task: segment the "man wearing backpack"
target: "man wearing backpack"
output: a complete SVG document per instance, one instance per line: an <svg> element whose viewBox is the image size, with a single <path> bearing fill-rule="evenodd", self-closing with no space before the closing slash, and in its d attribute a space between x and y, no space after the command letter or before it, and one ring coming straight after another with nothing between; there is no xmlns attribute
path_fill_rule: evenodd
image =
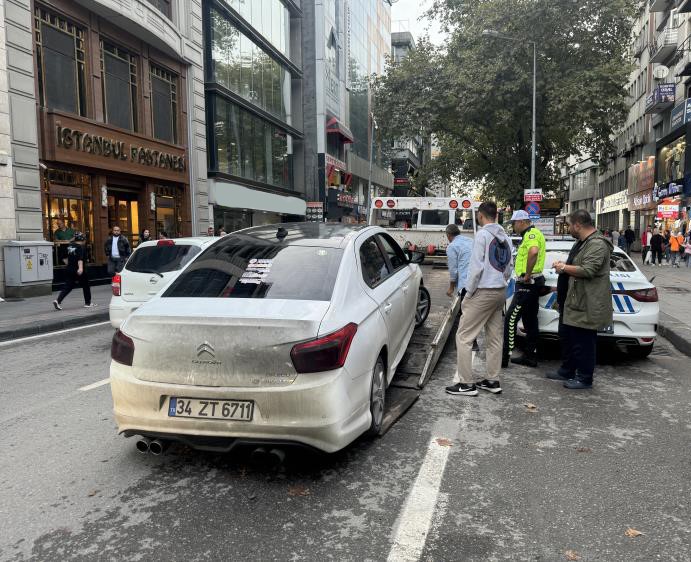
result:
<svg viewBox="0 0 691 562"><path fill-rule="evenodd" d="M502 390L498 378L501 367L503 344L503 312L507 284L511 274L511 242L503 228L496 224L497 216L497 205L492 202L486 202L481 204L478 210L478 223L481 227L475 237L466 286L467 293L462 305L463 313L456 338L458 362L457 375L460 382L446 388L446 392L453 395L476 396L479 388L498 395ZM472 353L473 343L484 327L485 331L487 375L476 384L472 364Z"/></svg>

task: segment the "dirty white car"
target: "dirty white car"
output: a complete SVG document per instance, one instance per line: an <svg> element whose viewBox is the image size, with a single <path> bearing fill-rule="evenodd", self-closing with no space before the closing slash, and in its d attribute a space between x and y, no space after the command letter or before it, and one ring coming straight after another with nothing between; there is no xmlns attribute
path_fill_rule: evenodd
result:
<svg viewBox="0 0 691 562"><path fill-rule="evenodd" d="M206 249L167 289L133 313L113 337L110 376L116 421L122 434L139 436L137 449L159 454L171 439L184 442L194 447L228 451L238 444L281 446L285 443L297 443L328 452L338 451L365 432L378 433L383 423L386 388L407 347L415 326L422 273L380 227L350 227L338 224L298 223L257 227L230 234Z"/></svg>
<svg viewBox="0 0 691 562"><path fill-rule="evenodd" d="M130 257L122 271L112 278L112 295L109 307L109 318L112 326L117 329L131 313L158 293L177 277L187 264L191 262L200 252L218 239L217 237L191 237L187 238L169 239L145 242L139 245Z"/></svg>
<svg viewBox="0 0 691 562"><path fill-rule="evenodd" d="M659 319L659 306L657 289L622 249L615 248L612 255L610 279L613 309L613 324L600 331L599 340L603 343L615 344L624 348L630 356L637 358L645 358L652 352L656 338ZM546 283L542 291L538 316L540 335L542 339L558 339L559 314L557 304L557 273L552 269L546 269L544 273ZM556 261L566 261L569 253L575 241L570 239L552 240L547 239L545 267L548 268ZM515 290L515 272L507 291L507 308ZM524 335L523 324L519 323L518 329L519 335Z"/></svg>

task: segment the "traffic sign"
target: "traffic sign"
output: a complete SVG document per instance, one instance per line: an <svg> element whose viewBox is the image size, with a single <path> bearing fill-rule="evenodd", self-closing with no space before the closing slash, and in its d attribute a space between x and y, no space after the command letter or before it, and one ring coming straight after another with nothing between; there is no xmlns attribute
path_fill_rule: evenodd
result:
<svg viewBox="0 0 691 562"><path fill-rule="evenodd" d="M540 215L540 206L538 202L529 202L525 207L526 212L532 217L539 217Z"/></svg>
<svg viewBox="0 0 691 562"><path fill-rule="evenodd" d="M524 202L539 202L543 200L543 194L542 189L524 189Z"/></svg>

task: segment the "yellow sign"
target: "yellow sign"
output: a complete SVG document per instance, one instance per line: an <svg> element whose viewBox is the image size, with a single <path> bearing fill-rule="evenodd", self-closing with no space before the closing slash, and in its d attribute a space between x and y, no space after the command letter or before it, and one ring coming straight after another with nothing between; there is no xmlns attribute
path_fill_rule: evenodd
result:
<svg viewBox="0 0 691 562"><path fill-rule="evenodd" d="M26 262L26 266L27 270L32 270L32 262L31 260L27 260Z"/></svg>

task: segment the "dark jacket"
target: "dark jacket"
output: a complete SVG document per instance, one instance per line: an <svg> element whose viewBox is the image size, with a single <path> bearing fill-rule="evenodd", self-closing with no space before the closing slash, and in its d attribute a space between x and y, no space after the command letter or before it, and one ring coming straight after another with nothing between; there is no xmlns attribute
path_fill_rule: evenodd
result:
<svg viewBox="0 0 691 562"><path fill-rule="evenodd" d="M609 326L613 320L613 312L610 279L610 263L613 245L607 238L597 232L585 241L580 251L573 261L573 265L580 269L582 277L569 276L568 291L564 308L563 322L567 325L592 330L598 330Z"/></svg>
<svg viewBox="0 0 691 562"><path fill-rule="evenodd" d="M635 240L635 234L632 229L627 229L625 232L625 237L628 244L632 244Z"/></svg>
<svg viewBox="0 0 691 562"><path fill-rule="evenodd" d="M658 234L653 234L650 241L650 245L653 250L658 251L662 251L663 248L664 238L662 235Z"/></svg>
<svg viewBox="0 0 691 562"><path fill-rule="evenodd" d="M131 247L129 242L125 236L121 234L118 241L118 251L121 259L125 259L129 257L132 251ZM105 252L107 257L110 258L112 253L112 247L113 237L111 234L106 241L104 246Z"/></svg>

